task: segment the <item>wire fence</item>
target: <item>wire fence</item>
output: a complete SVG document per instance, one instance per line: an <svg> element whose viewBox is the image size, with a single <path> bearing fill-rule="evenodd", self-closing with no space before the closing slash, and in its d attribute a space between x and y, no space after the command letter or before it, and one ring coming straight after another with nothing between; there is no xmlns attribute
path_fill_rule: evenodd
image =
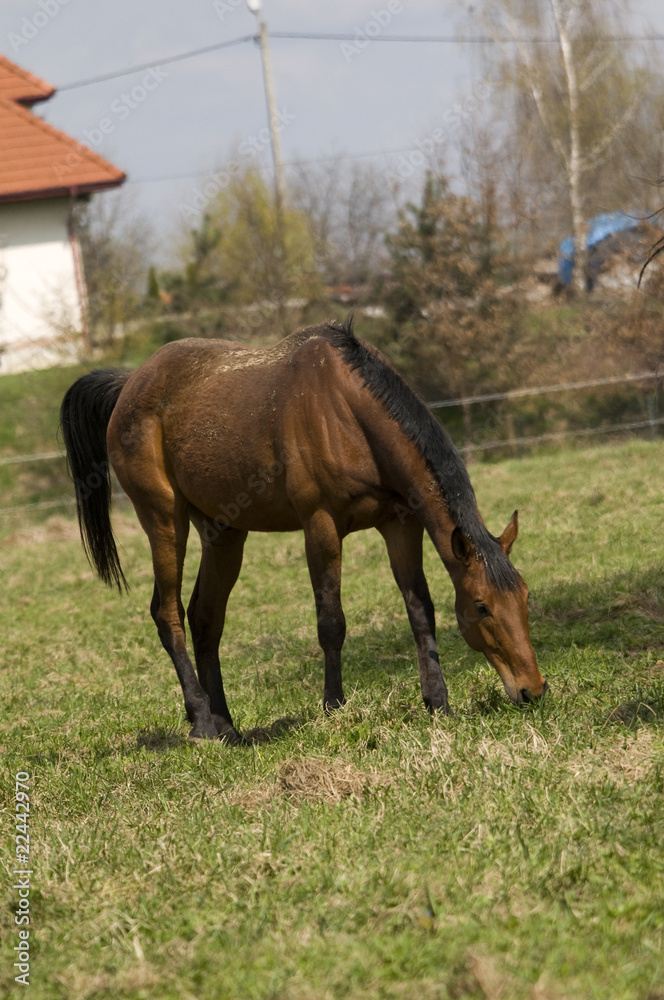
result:
<svg viewBox="0 0 664 1000"><path fill-rule="evenodd" d="M629 422L601 426L594 428L587 428L556 432L551 432L538 435L517 437L496 441L466 445L463 450L470 452L518 446L525 446L569 438L578 438L588 436L625 433L652 428L664 424L664 418L654 418L643 421Z"/></svg>
<svg viewBox="0 0 664 1000"><path fill-rule="evenodd" d="M0 457L0 466L25 463L64 458L64 454L59 451L37 453L26 455L20 455Z"/></svg>
<svg viewBox="0 0 664 1000"><path fill-rule="evenodd" d="M26 511L35 510L57 509L59 507L74 507L76 503L74 496L59 498L3 508L0 508L0 516L13 514ZM125 493L121 491L112 493L112 497L114 501L130 501Z"/></svg>
<svg viewBox="0 0 664 1000"><path fill-rule="evenodd" d="M431 402L427 405L432 409L511 399L602 386L643 381L659 380L664 377L664 373L651 372L636 374L606 377L586 381L561 383L547 386L517 389L504 392L479 395Z"/></svg>
<svg viewBox="0 0 664 1000"><path fill-rule="evenodd" d="M664 380L664 372L644 372L636 374L608 377L536 387L526 387L498 393L492 393L434 401L427 404L431 410L507 400L621 384L653 382L659 383ZM462 448L464 454L502 449L526 448L543 443L605 435L633 433L649 429L654 433L658 427L664 424L664 419L653 414L647 420L631 421L577 429L556 431L527 436L514 436L506 439L466 444ZM75 506L75 500L72 496L0 508L0 517L24 512ZM0 457L0 466L34 463L47 460L65 460L64 452L60 451L44 452ZM128 499L123 492L114 492L113 497L115 501Z"/></svg>

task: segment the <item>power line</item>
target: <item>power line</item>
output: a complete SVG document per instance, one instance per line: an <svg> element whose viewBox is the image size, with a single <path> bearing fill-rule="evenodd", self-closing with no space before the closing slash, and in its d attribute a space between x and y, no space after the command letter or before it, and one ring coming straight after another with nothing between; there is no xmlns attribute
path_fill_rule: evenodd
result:
<svg viewBox="0 0 664 1000"><path fill-rule="evenodd" d="M360 40L375 41L381 42L450 44L495 43L494 39L488 36L470 36L412 35L372 35L358 29L352 33L315 33L270 31L270 37L275 39L294 40L337 41L348 41L352 42ZM556 39L530 39L532 43L547 43ZM509 41L503 38L502 42Z"/></svg>
<svg viewBox="0 0 664 1000"><path fill-rule="evenodd" d="M355 42L421 44L511 44L515 43L536 44L558 44L558 38L494 38L490 36L399 35L368 35L359 29L352 33L270 32L270 38L274 39L300 41L318 41ZM253 34L158 59L121 70L56 86L57 92L88 86L129 75L149 69L243 44L250 41L258 41L258 35ZM634 36L628 35L604 36L598 39L599 43L648 41L653 42L664 42L664 35L653 35Z"/></svg>
<svg viewBox="0 0 664 1000"><path fill-rule="evenodd" d="M134 66L121 71L113 72L73 82L56 87L58 92L82 87L129 75L145 70L165 65L215 51L236 46L251 41L258 40L256 35L248 35L242 37L159 59L147 63Z"/></svg>
<svg viewBox="0 0 664 1000"><path fill-rule="evenodd" d="M472 44L559 44L559 39L555 37L515 38L516 37L500 38L485 35L479 36L406 35L372 35L358 28L354 33L324 33L270 32L270 38L293 40L355 41L362 40L385 43L395 42L400 43ZM601 43L637 41L664 41L664 35L642 36L615 36L602 36L596 40Z"/></svg>

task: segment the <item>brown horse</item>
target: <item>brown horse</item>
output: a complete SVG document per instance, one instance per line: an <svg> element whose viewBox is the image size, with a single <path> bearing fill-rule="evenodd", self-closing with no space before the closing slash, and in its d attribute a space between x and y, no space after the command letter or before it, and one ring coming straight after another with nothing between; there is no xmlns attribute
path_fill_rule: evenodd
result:
<svg viewBox="0 0 664 1000"><path fill-rule="evenodd" d="M61 418L84 546L103 581L125 586L110 522L110 461L150 540L155 579L151 612L161 640L177 670L194 736L240 740L227 706L220 672L219 649L228 598L240 572L244 542L249 531L304 531L306 554L315 597L319 640L325 660L324 705L327 711L344 703L340 660L346 625L340 599L342 539L351 532L375 526L385 539L393 573L401 590L416 643L422 694L427 709L450 711L436 646L434 609L422 568L422 541L425 528L455 584L457 621L470 648L483 652L496 669L511 700L518 704L541 696L546 689L529 637L526 586L508 558L518 530L516 511L499 539L489 533L481 518L464 464L443 428L380 353L356 339L350 321L298 331L268 350L254 350L230 342L189 339L168 344L135 371L97 370L74 382L63 400ZM188 612L198 680L187 651L180 586L190 521L202 537L202 557Z"/></svg>

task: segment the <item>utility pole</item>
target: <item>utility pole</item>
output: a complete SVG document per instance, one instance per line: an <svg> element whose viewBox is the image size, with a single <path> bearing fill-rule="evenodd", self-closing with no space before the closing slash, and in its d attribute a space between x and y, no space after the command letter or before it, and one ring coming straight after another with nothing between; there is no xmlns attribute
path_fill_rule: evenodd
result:
<svg viewBox="0 0 664 1000"><path fill-rule="evenodd" d="M256 16L259 33L258 38L262 60L266 101L268 112L275 177L275 198L277 210L280 216L285 200L285 186L279 129L280 124L277 114L269 51L267 26L262 16L262 0L247 0L247 5L250 11Z"/></svg>

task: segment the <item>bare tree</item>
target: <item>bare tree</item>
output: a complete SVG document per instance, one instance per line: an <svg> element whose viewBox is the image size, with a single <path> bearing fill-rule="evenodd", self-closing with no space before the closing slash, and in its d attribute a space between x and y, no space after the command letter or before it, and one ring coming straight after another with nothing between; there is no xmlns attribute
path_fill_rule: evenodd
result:
<svg viewBox="0 0 664 1000"><path fill-rule="evenodd" d="M116 194L106 193L76 205L74 225L81 247L87 291L87 307L92 346L104 350L109 349L117 335L124 332L125 324L135 317L145 293L148 272L154 247L154 236L147 220L134 211L130 196L121 191Z"/></svg>
<svg viewBox="0 0 664 1000"><path fill-rule="evenodd" d="M337 214L343 170L343 157L336 157L325 162L315 165L300 163L295 166L289 186L292 201L308 220L315 246L315 255L317 264L324 279L329 282L335 282L337 278L336 242Z"/></svg>
<svg viewBox="0 0 664 1000"><path fill-rule="evenodd" d="M339 158L314 166L304 164L298 167L290 187L293 201L307 216L316 242L318 263L329 284L368 284L383 266L386 258L384 248L384 235L394 220L394 200L387 178L384 173L371 164L348 163Z"/></svg>
<svg viewBox="0 0 664 1000"><path fill-rule="evenodd" d="M428 175L420 204L407 206L401 214L397 231L387 238L391 262L388 300L395 320L396 336L388 351L425 394L446 392L458 397L511 387L528 362L520 305L513 292L511 260L503 245L494 190L488 185L482 204L452 192L445 178ZM463 409L466 444L471 442L470 407L466 404Z"/></svg>
<svg viewBox="0 0 664 1000"><path fill-rule="evenodd" d="M599 199L624 186L607 180L607 174L619 164L623 141L637 120L637 113L645 95L652 96L654 76L643 72L616 38L621 35L623 19L619 7L610 0L494 0L481 6L481 22L498 42L499 61L492 71L513 94L514 132L520 143L525 132L531 138L534 118L539 136L530 150L540 158L534 168L548 175L547 157L555 165L554 178L548 177L548 186L566 198L574 242L576 289L585 288L587 215L598 206Z"/></svg>

